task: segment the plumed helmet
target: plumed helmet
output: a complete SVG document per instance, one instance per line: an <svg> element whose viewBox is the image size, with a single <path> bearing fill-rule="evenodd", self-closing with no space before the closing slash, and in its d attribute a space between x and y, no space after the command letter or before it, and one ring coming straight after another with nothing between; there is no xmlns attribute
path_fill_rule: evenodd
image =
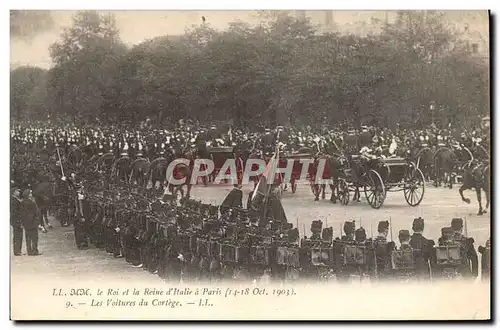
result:
<svg viewBox="0 0 500 330"><path fill-rule="evenodd" d="M389 221L380 221L378 224L378 232L380 233L385 231L389 229Z"/></svg>

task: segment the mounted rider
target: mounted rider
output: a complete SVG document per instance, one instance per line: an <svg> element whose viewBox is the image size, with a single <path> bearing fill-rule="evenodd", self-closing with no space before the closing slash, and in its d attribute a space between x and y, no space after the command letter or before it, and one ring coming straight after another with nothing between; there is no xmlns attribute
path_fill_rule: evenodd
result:
<svg viewBox="0 0 500 330"><path fill-rule="evenodd" d="M422 148L430 147L429 146L429 135L424 132L421 132L419 136L418 145Z"/></svg>
<svg viewBox="0 0 500 330"><path fill-rule="evenodd" d="M438 148L445 147L446 145L444 135L443 137L442 133L439 133L437 136L437 146Z"/></svg>
<svg viewBox="0 0 500 330"><path fill-rule="evenodd" d="M269 128L266 128L264 134L261 138L260 145L261 143L261 149L264 155L273 153L276 141L275 136L274 136Z"/></svg>

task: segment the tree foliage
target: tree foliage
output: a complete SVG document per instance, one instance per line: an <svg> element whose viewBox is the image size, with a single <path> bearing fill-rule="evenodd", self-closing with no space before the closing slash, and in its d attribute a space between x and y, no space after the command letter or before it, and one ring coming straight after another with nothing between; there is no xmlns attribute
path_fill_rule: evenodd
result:
<svg viewBox="0 0 500 330"><path fill-rule="evenodd" d="M22 119L46 113L46 107L47 71L37 67L24 66L15 69L11 72L10 81L10 85L11 119Z"/></svg>
<svg viewBox="0 0 500 330"><path fill-rule="evenodd" d="M384 25L379 33L365 36L345 35L338 33L318 34L307 19L290 17L287 12L258 12L263 22L255 27L243 22L232 22L225 31L217 31L208 24L190 27L182 36L164 36L145 41L127 50L121 41L113 17L86 10L75 15L73 27L63 32L61 40L50 48L55 66L48 72L48 83L43 88L50 111L78 117L126 121L142 120L146 117L155 118L155 122L168 125L182 118L190 118L201 122L222 121L243 125L301 124L314 125L344 123L390 125L398 123L404 126L426 125L433 121L442 123L466 121L472 114L489 112L489 71L483 60L476 58L459 46L459 35L445 24L439 12L400 12L395 23ZM14 100L18 110L28 105Z"/></svg>

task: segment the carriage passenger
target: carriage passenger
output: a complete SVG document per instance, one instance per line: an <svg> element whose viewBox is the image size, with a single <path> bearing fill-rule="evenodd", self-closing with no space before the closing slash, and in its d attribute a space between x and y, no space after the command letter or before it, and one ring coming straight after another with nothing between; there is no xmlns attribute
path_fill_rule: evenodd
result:
<svg viewBox="0 0 500 330"><path fill-rule="evenodd" d="M373 150L366 146L362 148L361 148L360 152L359 152L362 157L367 161L372 160L377 158L375 154L374 155Z"/></svg>

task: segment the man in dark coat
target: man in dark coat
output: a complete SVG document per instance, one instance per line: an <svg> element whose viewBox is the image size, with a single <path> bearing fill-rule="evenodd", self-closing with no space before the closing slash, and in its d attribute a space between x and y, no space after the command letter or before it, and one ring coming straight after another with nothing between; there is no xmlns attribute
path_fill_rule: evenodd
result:
<svg viewBox="0 0 500 330"><path fill-rule="evenodd" d="M38 250L38 235L39 215L39 211L37 206L34 200L34 198L30 189L28 189L23 192L23 199L21 203L21 210L20 214L22 223L25 231L27 252L28 255L33 256L41 255Z"/></svg>
<svg viewBox="0 0 500 330"><path fill-rule="evenodd" d="M88 248L88 237L89 227L88 223L90 222L90 206L88 202L85 197L84 191L82 185L76 185L77 192L76 203L76 215L74 223L75 242L78 249L82 250Z"/></svg>
<svg viewBox="0 0 500 330"><path fill-rule="evenodd" d="M23 238L23 231L21 219L20 215L21 209L20 189L14 186L13 191L11 198L11 210L10 215L11 225L13 229L13 250L15 256L20 256L21 254Z"/></svg>
<svg viewBox="0 0 500 330"><path fill-rule="evenodd" d="M430 266L434 265L434 261L433 250L434 242L433 240L429 240L423 236L424 226L424 219L420 218L415 218L412 225L413 234L410 239L409 243L414 250L414 254L416 266L417 275L421 278L428 279L430 278Z"/></svg>
<svg viewBox="0 0 500 330"><path fill-rule="evenodd" d="M389 221L380 221L377 228L378 234L375 238L372 238L371 244L375 255L376 269L376 276L380 279L387 279L389 275L390 269L390 256L395 247L395 243L391 241L389 242L387 238L389 231Z"/></svg>
<svg viewBox="0 0 500 330"><path fill-rule="evenodd" d="M479 247L478 250L481 254L481 277L483 281L486 281L490 279L491 261L491 248L490 239L488 239L484 247L482 246Z"/></svg>
<svg viewBox="0 0 500 330"><path fill-rule="evenodd" d="M242 189L241 191L242 186L238 184L239 185L234 185L234 186L233 190L229 192L225 199L220 206L220 213L222 214L226 213L229 209L238 207L239 208L243 207L242 206L242 202L243 196Z"/></svg>
<svg viewBox="0 0 500 330"><path fill-rule="evenodd" d="M462 251L464 251L467 261L467 266L464 270L464 276L476 278L478 275L478 257L476 251L474 247L474 239L470 237L467 237L462 234L463 228L463 219L459 218L454 218L451 223L451 227L453 231L453 239L455 243L461 246Z"/></svg>

